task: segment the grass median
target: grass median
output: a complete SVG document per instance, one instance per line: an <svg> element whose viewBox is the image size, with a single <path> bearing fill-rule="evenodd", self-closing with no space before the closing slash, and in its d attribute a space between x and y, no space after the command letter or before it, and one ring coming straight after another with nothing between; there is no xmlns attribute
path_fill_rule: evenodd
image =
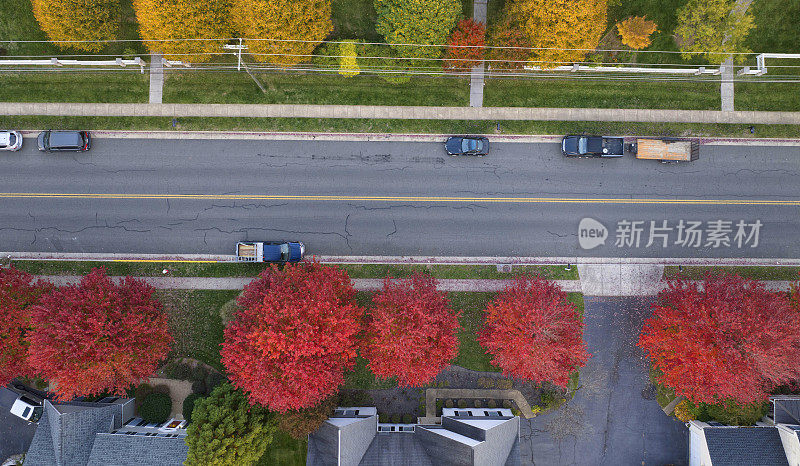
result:
<svg viewBox="0 0 800 466"><path fill-rule="evenodd" d="M569 133L582 133L692 137L800 138L800 125L753 125L754 133L750 133L750 125L742 124L668 123L560 121L500 121L359 119L269 118L176 118L177 125L173 127L173 118L153 117L84 117L22 116L0 116L0 127L24 130L67 129L160 131L244 131L267 132L326 132L448 134L510 134L561 135Z"/></svg>

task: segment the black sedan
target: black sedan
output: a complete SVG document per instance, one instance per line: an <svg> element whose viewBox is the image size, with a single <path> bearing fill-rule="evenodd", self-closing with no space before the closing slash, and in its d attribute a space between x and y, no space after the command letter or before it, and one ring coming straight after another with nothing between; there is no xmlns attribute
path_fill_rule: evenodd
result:
<svg viewBox="0 0 800 466"><path fill-rule="evenodd" d="M452 156L484 156L488 154L489 148L489 143L488 138L475 136L455 136L447 139L445 146L447 153Z"/></svg>

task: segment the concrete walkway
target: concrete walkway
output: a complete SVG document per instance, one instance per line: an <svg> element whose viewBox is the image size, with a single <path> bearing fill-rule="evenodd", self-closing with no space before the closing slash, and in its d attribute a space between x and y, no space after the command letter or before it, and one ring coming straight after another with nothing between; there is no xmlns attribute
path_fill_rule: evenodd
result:
<svg viewBox="0 0 800 466"><path fill-rule="evenodd" d="M666 286L661 280L662 266L639 266L601 265L599 266L579 266L580 280L554 280L566 292L580 292L587 296L654 296ZM143 280L158 289L215 290L241 290L257 277L180 277L160 276L158 277L135 277ZM514 281L501 279L440 279L437 290L451 292L496 292L501 291ZM351 280L357 291L371 291L381 289L383 279L370 279L356 278ZM82 277L73 275L37 276L58 286L77 284ZM789 290L793 282L787 281L766 281L766 288L772 290ZM118 281L125 277L113 276L113 280Z"/></svg>
<svg viewBox="0 0 800 466"><path fill-rule="evenodd" d="M4 103L0 108L0 115L92 116L127 117L206 117L319 118L461 120L506 121L511 120L653 122L751 124L800 124L800 112L718 111L702 110L636 109L488 107L369 106L347 105L238 104L156 104L134 103L122 104L100 103Z"/></svg>
<svg viewBox="0 0 800 466"><path fill-rule="evenodd" d="M480 64L472 68L470 84L470 107L482 107L483 103L485 80L485 64L482 60ZM487 24L487 6L488 0L474 0L473 5L473 20L480 23Z"/></svg>
<svg viewBox="0 0 800 466"><path fill-rule="evenodd" d="M242 289L257 277L164 277L135 277L143 280L158 289L186 289L209 290L237 290ZM442 291L455 292L461 291L480 292L495 292L502 291L513 280L473 279L441 279L437 288ZM359 291L369 291L381 289L383 283L383 279L352 279L355 289ZM58 286L77 284L82 277L71 275L38 276ZM566 292L581 292L579 280L557 280L556 283ZM125 277L113 276L113 280L118 281Z"/></svg>
<svg viewBox="0 0 800 466"><path fill-rule="evenodd" d="M733 112L735 108L734 103L735 83L734 66L732 56L729 56L722 65L723 71L721 74L721 83L720 87L721 95L721 110ZM737 0L730 14L743 14L746 12L753 0ZM728 41L728 36L726 36L725 41Z"/></svg>
<svg viewBox="0 0 800 466"><path fill-rule="evenodd" d="M149 87L149 104L162 104L163 100L163 90L164 80L163 63L161 54L153 53L151 56Z"/></svg>

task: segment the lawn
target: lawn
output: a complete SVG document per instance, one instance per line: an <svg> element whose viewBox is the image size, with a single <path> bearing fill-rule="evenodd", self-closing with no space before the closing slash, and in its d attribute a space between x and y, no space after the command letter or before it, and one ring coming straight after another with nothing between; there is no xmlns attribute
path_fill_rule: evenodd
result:
<svg viewBox="0 0 800 466"><path fill-rule="evenodd" d="M77 71L73 68L41 73L0 73L0 101L15 102L58 102L147 103L149 92L148 74L140 74L137 67L123 70L107 72L97 72Z"/></svg>
<svg viewBox="0 0 800 466"><path fill-rule="evenodd" d="M678 49L673 37L673 31L677 24L677 10L686 4L688 0L627 0L623 1L610 2L608 13L608 29L615 28L617 23L631 16L644 16L657 24L658 29L651 37L653 43L645 50L656 50L677 51ZM683 62L679 54L638 53L635 61L642 63L678 63Z"/></svg>
<svg viewBox="0 0 800 466"><path fill-rule="evenodd" d="M735 82L735 98L734 102L736 110L775 111L800 111L800 83L772 83L748 82L744 80ZM787 69L769 68L770 64L776 60L767 60L768 74L763 77L769 79L770 73L787 74ZM800 66L800 60L794 60L794 66ZM795 72L796 68L791 70Z"/></svg>
<svg viewBox="0 0 800 466"><path fill-rule="evenodd" d="M439 279L510 279L519 274L539 274L546 278L556 280L578 280L577 268L573 267L568 272L563 265L526 266L514 267L513 273L506 273L498 272L496 266L460 265L405 265L373 264L355 265L347 264L338 266L345 270L351 278L381 278L389 276L397 278L407 277L415 273L427 273Z"/></svg>
<svg viewBox="0 0 800 466"><path fill-rule="evenodd" d="M228 301L235 298L240 292L236 290L230 291L214 291L200 290L196 291L182 290L158 290L157 294L169 316L170 331L175 339L170 357L187 357L200 360L218 369L223 370L220 360L220 345L223 339L223 325L218 310Z"/></svg>
<svg viewBox="0 0 800 466"><path fill-rule="evenodd" d="M406 84L391 84L378 77L362 75L350 78L345 78L336 74L269 73L256 73L257 77L268 92L263 93L248 74L230 72L216 73L212 72L198 73L186 71L166 74L164 89L164 103L236 103L259 104L317 104L340 105L408 105L431 106L466 106L469 100L469 82L465 79L454 79L445 77L415 78Z"/></svg>
<svg viewBox="0 0 800 466"><path fill-rule="evenodd" d="M800 278L800 267L782 266L717 266L713 267L697 266L684 266L681 272L677 266L667 266L664 270L664 279L676 278L682 276L688 279L702 279L707 272L713 275L726 274L735 274L747 278L758 280L788 280L795 281Z"/></svg>
<svg viewBox="0 0 800 466"><path fill-rule="evenodd" d="M314 132L403 133L424 134L496 134L496 121L442 120L335 119L291 118L179 118L177 127L172 128L172 118L148 117L94 117L0 116L0 127L28 130L90 128L98 130L217 131L235 130L239 131ZM535 135L577 133L677 136L782 138L797 137L800 125L755 125L756 133L751 135L747 124L696 124L674 123L532 121L505 121L500 124L502 134L531 134Z"/></svg>
<svg viewBox="0 0 800 466"><path fill-rule="evenodd" d="M702 110L718 110L720 105L719 82L707 81L700 82L680 81L653 81L601 80L572 75L572 79L561 79L555 73L550 77L535 79L514 80L502 79L489 79L485 87L484 105L502 107L558 107L581 108L652 108Z"/></svg>
<svg viewBox="0 0 800 466"><path fill-rule="evenodd" d="M750 7L750 11L754 14L755 28L748 37L746 44L751 50L757 53L769 52L774 53L798 53L798 44L800 44L800 29L797 22L800 17L800 0L755 0Z"/></svg>

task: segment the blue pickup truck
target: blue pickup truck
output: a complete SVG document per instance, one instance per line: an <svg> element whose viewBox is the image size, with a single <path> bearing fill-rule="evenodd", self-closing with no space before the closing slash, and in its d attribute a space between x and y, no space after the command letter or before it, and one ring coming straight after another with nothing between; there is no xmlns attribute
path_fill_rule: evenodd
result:
<svg viewBox="0 0 800 466"><path fill-rule="evenodd" d="M598 157L609 158L622 157L624 154L624 139L619 137L581 135L566 135L562 141L562 152L565 156L576 157Z"/></svg>
<svg viewBox="0 0 800 466"><path fill-rule="evenodd" d="M303 243L299 242L288 242L269 241L265 242L238 242L236 248L236 260L239 262L276 262L281 263L302 261L305 251L305 247Z"/></svg>

